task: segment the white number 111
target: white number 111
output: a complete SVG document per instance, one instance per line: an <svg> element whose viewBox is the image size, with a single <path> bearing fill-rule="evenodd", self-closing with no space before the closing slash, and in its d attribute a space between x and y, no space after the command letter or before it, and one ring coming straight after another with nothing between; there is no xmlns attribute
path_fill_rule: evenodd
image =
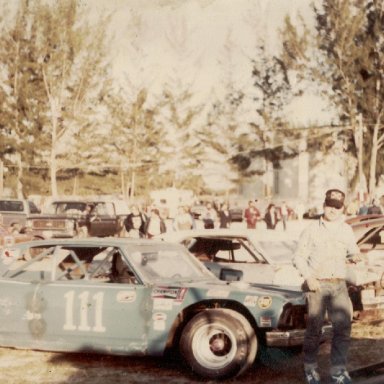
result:
<svg viewBox="0 0 384 384"><path fill-rule="evenodd" d="M67 292L64 296L66 304L65 317L65 323L63 327L64 330L72 331L76 330L81 331L105 332L106 328L102 324L102 313L103 301L104 295L102 291L95 294L90 298L90 291L85 291L78 295L79 303L79 322L77 326L75 323L74 308L77 307L75 300L75 291L72 290ZM94 319L93 327L90 326L89 319L92 315Z"/></svg>

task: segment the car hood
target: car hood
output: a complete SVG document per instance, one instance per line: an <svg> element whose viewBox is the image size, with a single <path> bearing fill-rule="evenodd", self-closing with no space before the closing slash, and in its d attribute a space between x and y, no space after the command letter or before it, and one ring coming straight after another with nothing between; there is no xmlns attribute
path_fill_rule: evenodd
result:
<svg viewBox="0 0 384 384"><path fill-rule="evenodd" d="M283 297L285 299L302 301L304 297L303 293L299 287L281 286L249 283L241 281L236 281L230 282L217 279L207 279L200 281L180 281L170 280L168 283L169 286L175 285L190 288L198 288L221 292L241 291L245 294L248 294L264 296L270 295Z"/></svg>

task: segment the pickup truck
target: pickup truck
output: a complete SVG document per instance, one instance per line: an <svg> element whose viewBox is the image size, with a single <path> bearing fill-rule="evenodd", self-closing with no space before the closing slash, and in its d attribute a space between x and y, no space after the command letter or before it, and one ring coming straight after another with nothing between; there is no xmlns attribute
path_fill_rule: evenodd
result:
<svg viewBox="0 0 384 384"><path fill-rule="evenodd" d="M39 214L40 210L33 202L26 199L0 199L0 223L4 225L5 228L17 227L21 229L25 227L28 217L33 214Z"/></svg>
<svg viewBox="0 0 384 384"><path fill-rule="evenodd" d="M88 237L93 236L98 237L119 236L123 230L126 214L117 212L117 204L112 201L86 200L56 200L51 203L47 213L43 213L38 215L31 215L27 222L27 227L35 236L43 239L54 238Z"/></svg>

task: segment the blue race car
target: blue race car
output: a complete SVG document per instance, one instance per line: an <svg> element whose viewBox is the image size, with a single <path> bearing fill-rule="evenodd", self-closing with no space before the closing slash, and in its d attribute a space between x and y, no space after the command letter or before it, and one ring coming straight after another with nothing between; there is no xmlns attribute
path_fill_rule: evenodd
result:
<svg viewBox="0 0 384 384"><path fill-rule="evenodd" d="M242 282L221 282L181 245L151 240L112 238L87 238L83 239L52 239L22 243L0 249L0 346L50 351L91 352L121 355L163 355L169 348L178 351L193 373L208 379L223 379L241 374L253 363L261 343L271 346L292 346L301 344L304 337L306 305L302 292L269 286L258 287Z"/></svg>

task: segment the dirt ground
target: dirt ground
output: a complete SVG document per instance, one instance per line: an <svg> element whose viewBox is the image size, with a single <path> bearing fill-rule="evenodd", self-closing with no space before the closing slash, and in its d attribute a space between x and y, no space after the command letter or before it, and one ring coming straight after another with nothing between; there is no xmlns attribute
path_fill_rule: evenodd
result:
<svg viewBox="0 0 384 384"><path fill-rule="evenodd" d="M132 384L139 383L154 384L162 383L179 384L204 382L194 377L177 361L161 358L140 358L118 357L90 354L68 354L8 349L0 347L0 384L28 384L32 383L47 384L100 384L111 383L115 384L126 383ZM274 350L261 353L260 359L254 366L241 377L227 381L228 383L279 384L296 384L303 383L302 370L302 356L300 352L290 351ZM353 338L350 352L349 369L353 370L371 364L384 361L384 322L373 324L353 324ZM328 360L329 344L325 343L321 348L320 357L321 372L326 384L329 365ZM214 381L204 381L209 384Z"/></svg>

